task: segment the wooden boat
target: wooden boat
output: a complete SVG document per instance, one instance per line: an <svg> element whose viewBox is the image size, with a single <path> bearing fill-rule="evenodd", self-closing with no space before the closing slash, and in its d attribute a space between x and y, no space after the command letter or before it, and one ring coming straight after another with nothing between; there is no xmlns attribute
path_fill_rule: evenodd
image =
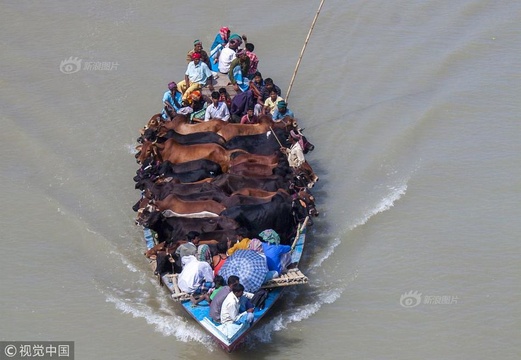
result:
<svg viewBox="0 0 521 360"><path fill-rule="evenodd" d="M211 319L209 314L210 310L209 305L206 301L201 302L198 306L192 306L190 299L190 295L182 292L177 285L177 274L167 274L162 276L162 281L168 288L174 301L179 302L184 310L207 331L224 350L231 352L237 348L245 339L247 335L261 320L270 310L288 286L298 285L308 283L308 278L296 267L291 269L280 277L265 283L261 288L268 289L268 296L266 300L265 305L262 309L255 308L254 313L254 319L253 323L249 325L245 323L232 328L228 327L223 332L223 326L215 322ZM300 230L297 234L293 246L291 263L295 265L299 263L305 244L307 229L307 221L300 225Z"/></svg>
<svg viewBox="0 0 521 360"><path fill-rule="evenodd" d="M190 300L190 294L185 293L180 290L178 284L178 274L170 273L157 274L155 270L157 265L155 257L148 257L151 267L161 283L167 287L171 294L171 298L176 302L203 328L208 332L223 349L229 352L233 351L244 341L248 334L261 320L270 310L288 286L293 286L308 283L308 278L299 270L298 265L302 256L307 236L307 228L310 223L308 215L304 220L296 223L295 236L288 241L291 246L291 265L286 272L279 277L266 282L262 284L262 288L267 290L268 294L263 308L255 308L254 313L254 319L252 323L236 324L224 326L213 321L209 315L210 311L209 305L205 300L194 306ZM225 75L220 75L215 84L216 87L226 87L231 95L236 93L229 84ZM204 112L191 114L191 119L204 117ZM203 94L209 95L208 89L204 89Z"/></svg>

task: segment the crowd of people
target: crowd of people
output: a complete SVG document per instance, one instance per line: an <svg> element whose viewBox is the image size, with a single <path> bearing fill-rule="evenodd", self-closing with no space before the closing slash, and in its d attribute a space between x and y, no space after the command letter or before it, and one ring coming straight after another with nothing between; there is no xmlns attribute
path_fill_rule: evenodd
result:
<svg viewBox="0 0 521 360"><path fill-rule="evenodd" d="M267 229L261 232L257 238L249 238L245 236L245 232L238 229L235 240L229 239L226 243L220 242L211 250L209 245L199 238L199 233L193 231L187 234L186 240L171 254L166 254L171 258L170 262L178 264L178 286L181 291L191 295L192 306L198 306L201 302L206 301L205 305L210 307L210 315L215 322L220 323L248 321L254 320L251 316L245 316L254 309L253 304L249 301L255 293L245 291L239 279L240 272L227 278L228 286L225 286L225 279L219 273L228 260L238 251L253 251L264 259L267 271L262 274L264 282L277 278L286 271L291 261L291 246L280 244L280 237L273 229ZM174 266L168 266L157 269L159 275L168 272L174 272ZM236 287L234 290L234 284L239 284L242 288Z"/></svg>
<svg viewBox="0 0 521 360"><path fill-rule="evenodd" d="M204 50L202 42L198 38L194 42L194 47L187 54L187 67L183 79L177 83L173 81L168 84L168 88L163 97L163 119L167 120L172 118L178 113L186 115L202 113L198 116L192 117L192 121L207 121L211 119L219 119L235 123L250 124L258 123L260 114L272 115L273 120L278 121L287 115L295 116L281 96L281 89L269 78L264 79L262 75L258 70L259 59L254 51L255 47L253 43L248 42L245 35L240 36L235 33L231 33L228 27L221 27L210 49L210 55ZM224 86L215 91L214 86L215 80L220 76L227 77L227 83L232 86L236 94L232 98ZM211 96L205 96L201 90L206 87L211 92Z"/></svg>

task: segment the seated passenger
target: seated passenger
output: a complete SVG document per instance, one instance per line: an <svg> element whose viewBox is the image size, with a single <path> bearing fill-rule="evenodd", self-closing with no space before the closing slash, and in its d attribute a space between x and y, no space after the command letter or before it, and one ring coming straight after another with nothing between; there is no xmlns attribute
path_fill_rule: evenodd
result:
<svg viewBox="0 0 521 360"><path fill-rule="evenodd" d="M182 107L182 95L177 89L177 85L175 82L171 82L167 85L169 90L164 93L163 99L163 103L164 107L162 113L162 117L164 120L173 118L176 114L178 110Z"/></svg>
<svg viewBox="0 0 521 360"><path fill-rule="evenodd" d="M234 243L232 247L232 240L228 240L227 244L228 246L227 255L230 256L237 250L244 250L248 249L249 243L251 241L247 236L246 231L238 228L237 232L235 244Z"/></svg>
<svg viewBox="0 0 521 360"><path fill-rule="evenodd" d="M246 43L245 47L247 56L249 57L250 61L250 67L247 75L248 79L252 80L255 76L256 75L258 66L259 60L257 56L254 52L254 44L250 43Z"/></svg>
<svg viewBox="0 0 521 360"><path fill-rule="evenodd" d="M289 253L291 250L291 246L287 245L281 245L279 235L275 231L271 229L267 229L260 233L259 236L263 241L262 247L267 260L268 270L278 272L277 276L272 277L278 277L278 275L282 274L289 262L285 261L283 262L284 255Z"/></svg>
<svg viewBox="0 0 521 360"><path fill-rule="evenodd" d="M265 85L262 75L259 71L256 71L251 82L259 91L262 97L262 95ZM251 64L250 67L251 69Z"/></svg>
<svg viewBox="0 0 521 360"><path fill-rule="evenodd" d="M227 252L228 248L227 244L223 242L219 242L216 247L217 247L217 254L213 256L212 261L212 266L214 271L214 275L218 275L219 271L226 261L228 257Z"/></svg>
<svg viewBox="0 0 521 360"><path fill-rule="evenodd" d="M205 63L201 62L201 55L198 53L192 53L192 61L188 64L184 80L177 84L178 90L183 93L182 97L183 101L187 101L193 91L199 90L203 87L207 85L211 92L213 89L213 85L212 83L213 79L212 72Z"/></svg>
<svg viewBox="0 0 521 360"><path fill-rule="evenodd" d="M259 123L259 119L258 116L254 115L254 107L250 106L247 111L246 115L244 115L241 119L241 124L255 124Z"/></svg>
<svg viewBox="0 0 521 360"><path fill-rule="evenodd" d="M187 53L187 63L190 63L192 60L192 55L195 53L199 53L201 56L201 62L205 63L211 70L211 66L208 54L203 50L203 46L201 41L199 40L195 40L194 43L194 48Z"/></svg>
<svg viewBox="0 0 521 360"><path fill-rule="evenodd" d="M226 104L228 108L228 110L232 110L231 109L232 100L230 96L227 92L226 88L223 87L219 89L220 99L219 97L219 102L222 102Z"/></svg>
<svg viewBox="0 0 521 360"><path fill-rule="evenodd" d="M228 27L221 27L212 44L210 48L210 57L211 69L213 72L217 72L220 70L218 68L219 58L221 51L226 45L228 41L230 35L230 31Z"/></svg>
<svg viewBox="0 0 521 360"><path fill-rule="evenodd" d="M219 61L218 68L220 72L224 74L228 74L230 67L231 62L236 58L236 52L242 42L242 38L237 34L231 34L228 43L221 51L219 57Z"/></svg>
<svg viewBox="0 0 521 360"><path fill-rule="evenodd" d="M192 295L191 294L190 299L193 305L196 305L201 302L205 300L210 304L211 302L218 293L219 291L223 289L225 285L226 285L223 277L221 276L215 276L213 283L213 286L209 289L207 293L204 293L200 295Z"/></svg>
<svg viewBox="0 0 521 360"><path fill-rule="evenodd" d="M231 292L231 288L234 284L239 283L239 278L233 275L228 277L227 286L223 287L214 297L210 305L210 317L216 322L220 322L221 317L220 317L222 305L227 295Z"/></svg>
<svg viewBox="0 0 521 360"><path fill-rule="evenodd" d="M210 248L208 244L200 244L197 249L197 255L196 255L198 260L201 261L207 262L211 267L212 265L212 256Z"/></svg>
<svg viewBox="0 0 521 360"><path fill-rule="evenodd" d="M270 93L272 89L276 90L278 96L281 96L281 88L274 84L273 80L270 78L266 78L264 81L264 87L261 93L261 97L263 102L268 98Z"/></svg>
<svg viewBox="0 0 521 360"><path fill-rule="evenodd" d="M254 319L254 315L253 313L254 309L253 306L249 307L244 312L240 312L241 299L244 294L244 287L241 283L237 283L231 286L231 292L227 296L223 302L220 315L221 323L224 324L238 323L241 324L247 322L251 323Z"/></svg>
<svg viewBox="0 0 521 360"><path fill-rule="evenodd" d="M227 122L230 118L230 114L229 110L227 106L224 102L220 102L220 96L219 92L215 91L211 93L212 104L207 107L205 115L204 120L207 121L211 119L220 119Z"/></svg>
<svg viewBox="0 0 521 360"><path fill-rule="evenodd" d="M181 258L183 269L178 277L178 285L180 290L186 293L199 295L206 292L211 287L214 277L212 267L206 262L197 260L195 256L189 255Z"/></svg>
<svg viewBox="0 0 521 360"><path fill-rule="evenodd" d="M277 102L277 107L274 112L272 116L272 117L274 121L278 121L282 119L286 116L290 116L290 117L294 118L294 114L288 107L287 109L287 104L284 100Z"/></svg>
<svg viewBox="0 0 521 360"><path fill-rule="evenodd" d="M177 248L175 252L177 265L181 267L182 266L181 261L182 257L190 255L196 256L197 252L197 246L193 243L198 241L200 233L195 231L190 231L186 237L186 242L182 244Z"/></svg>
<svg viewBox="0 0 521 360"><path fill-rule="evenodd" d="M243 92L249 90L249 80L247 76L250 66L250 60L245 50L240 50L242 51L237 52L236 57L230 64L230 68L228 74L229 79L234 88L235 91L239 92L239 91Z"/></svg>
<svg viewBox="0 0 521 360"><path fill-rule="evenodd" d="M284 100L277 93L275 89L270 90L270 96L265 100L264 105L264 114L273 116L274 113L277 107L278 102Z"/></svg>
<svg viewBox="0 0 521 360"><path fill-rule="evenodd" d="M263 249L263 244L259 239L253 238L249 243L249 244L248 248L253 251L254 251L263 257L267 265L267 259ZM268 270L268 271L265 276L264 282L268 281L274 278L279 276L279 275L278 271L274 270Z"/></svg>
<svg viewBox="0 0 521 360"><path fill-rule="evenodd" d="M254 107L256 102L252 90L248 90L241 93L236 94L232 100L231 111L230 110L231 116L231 122L236 123L240 123L242 117L246 114L249 107Z"/></svg>

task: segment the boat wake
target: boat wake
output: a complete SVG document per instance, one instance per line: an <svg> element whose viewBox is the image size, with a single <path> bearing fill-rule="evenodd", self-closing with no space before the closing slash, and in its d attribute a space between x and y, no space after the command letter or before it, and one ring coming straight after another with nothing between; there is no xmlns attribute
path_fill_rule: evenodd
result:
<svg viewBox="0 0 521 360"><path fill-rule="evenodd" d="M330 304L338 300L347 287L349 283L355 280L357 276L356 270L349 279L344 279L339 282L329 283L322 281L310 282L318 285L310 285L305 294L306 303L299 304L289 309L285 309L281 314L275 316L267 323L252 333L252 337L247 343L249 347L255 347L255 343L267 343L271 342L273 333L285 329L293 323L303 321L319 311L324 304ZM350 226L346 231L351 231L357 227L366 224L372 217L393 207L396 202L406 193L408 178L402 184L388 187L389 193L385 196L374 206ZM323 249L322 252L315 253L313 263L308 267L308 272L316 272L327 259L332 256L336 249L341 243L341 238L335 238L333 242ZM291 289L294 291L287 291L283 296L287 297L285 303L290 304L297 302L299 298L303 298L303 290Z"/></svg>
<svg viewBox="0 0 521 360"><path fill-rule="evenodd" d="M135 318L143 318L148 324L153 326L155 331L165 336L173 336L179 341L187 343L194 341L202 344L210 350L216 349L216 345L213 341L210 335L207 334L189 319L176 315L172 308L172 304L171 300L164 296L156 296L152 297L149 293L135 288L122 290L122 289L113 288L102 291L106 297L106 301L114 304L116 308L126 314L130 314ZM156 294L162 294L163 290L158 290ZM159 309L157 306L159 302Z"/></svg>
<svg viewBox="0 0 521 360"><path fill-rule="evenodd" d="M373 207L369 210L365 212L363 216L356 221L350 226L348 230L352 230L359 226L366 224L372 217L389 209L393 207L395 202L401 198L406 193L407 187L407 183L409 179L406 179L404 183L396 186L389 186L390 193L382 199Z"/></svg>

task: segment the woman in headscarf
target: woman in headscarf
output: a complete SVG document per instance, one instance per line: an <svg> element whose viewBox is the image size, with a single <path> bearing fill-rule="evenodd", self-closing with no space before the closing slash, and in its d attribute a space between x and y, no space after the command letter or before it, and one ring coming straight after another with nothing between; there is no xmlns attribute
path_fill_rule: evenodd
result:
<svg viewBox="0 0 521 360"><path fill-rule="evenodd" d="M197 249L197 258L199 261L206 262L210 265L212 265L212 256L211 251L208 245L206 244L202 244L204 245L199 245Z"/></svg>
<svg viewBox="0 0 521 360"><path fill-rule="evenodd" d="M265 256L266 256L268 268L269 271L276 271L280 275L285 268L286 264L282 264L282 260L285 254L288 254L291 250L291 246L287 245L281 245L279 235L275 231L271 229L267 229L260 233L259 236L263 241L262 245Z"/></svg>
<svg viewBox="0 0 521 360"><path fill-rule="evenodd" d="M213 43L210 49L210 58L211 70L218 73L218 61L220 52L228 42L229 37L230 35L230 31L228 27L221 27L218 34L217 34Z"/></svg>

